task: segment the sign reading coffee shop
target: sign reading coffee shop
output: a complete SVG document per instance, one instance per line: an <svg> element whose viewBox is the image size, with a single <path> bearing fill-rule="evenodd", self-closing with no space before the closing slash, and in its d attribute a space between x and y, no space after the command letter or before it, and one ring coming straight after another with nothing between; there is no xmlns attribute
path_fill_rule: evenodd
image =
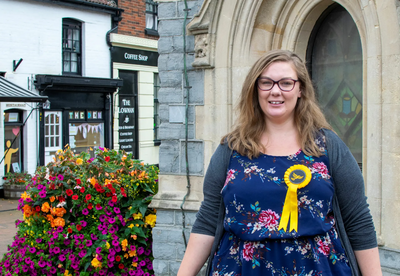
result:
<svg viewBox="0 0 400 276"><path fill-rule="evenodd" d="M157 66L158 58L159 53L149 51L134 49L118 47L112 47L111 51L112 61L115 62L135 64L151 66Z"/></svg>
<svg viewBox="0 0 400 276"><path fill-rule="evenodd" d="M135 97L133 96L120 95L119 100L119 105L118 109L119 117L119 142L121 150L125 150L128 154L132 153L135 154L136 141L135 140L135 124L136 120L135 115Z"/></svg>

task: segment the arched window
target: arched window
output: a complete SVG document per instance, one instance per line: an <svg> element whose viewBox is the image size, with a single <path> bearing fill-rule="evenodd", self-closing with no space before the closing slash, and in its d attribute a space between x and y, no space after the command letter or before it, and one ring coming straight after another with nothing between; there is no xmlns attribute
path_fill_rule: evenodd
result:
<svg viewBox="0 0 400 276"><path fill-rule="evenodd" d="M319 18L311 34L307 52L307 57L309 68L316 91L319 103L326 117L333 128L350 149L359 164L362 163L362 77L362 50L360 37L356 26L350 14L340 5L334 4L329 7Z"/></svg>

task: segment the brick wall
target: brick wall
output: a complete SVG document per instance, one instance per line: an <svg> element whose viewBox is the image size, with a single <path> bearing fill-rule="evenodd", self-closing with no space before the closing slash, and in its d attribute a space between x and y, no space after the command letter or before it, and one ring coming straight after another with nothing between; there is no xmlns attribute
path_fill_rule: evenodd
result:
<svg viewBox="0 0 400 276"><path fill-rule="evenodd" d="M138 37L157 40L159 36L154 36L145 34L146 22L146 5L145 0L118 0L118 7L124 10L122 14L122 19L119 23L118 34L128 35Z"/></svg>

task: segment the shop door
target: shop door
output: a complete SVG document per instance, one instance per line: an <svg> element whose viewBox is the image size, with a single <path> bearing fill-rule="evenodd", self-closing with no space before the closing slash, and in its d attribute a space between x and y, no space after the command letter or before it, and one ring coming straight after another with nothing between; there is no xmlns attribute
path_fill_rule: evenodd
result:
<svg viewBox="0 0 400 276"><path fill-rule="evenodd" d="M119 146L121 150L125 150L128 154L132 154L135 159L139 159L138 142L138 104L137 81L137 72L120 70L119 73L119 77L124 80L123 86L119 91L119 105L118 109L119 117Z"/></svg>
<svg viewBox="0 0 400 276"><path fill-rule="evenodd" d="M62 129L61 125L62 119L62 111L46 111L45 114L45 142L44 140L45 146L45 164L49 163L49 162L53 161L53 157L55 157L56 150L62 149L63 145L62 144Z"/></svg>

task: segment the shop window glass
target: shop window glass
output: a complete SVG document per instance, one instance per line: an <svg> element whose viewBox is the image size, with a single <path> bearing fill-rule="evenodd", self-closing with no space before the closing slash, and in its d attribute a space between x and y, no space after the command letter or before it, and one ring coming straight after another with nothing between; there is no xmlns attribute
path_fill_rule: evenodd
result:
<svg viewBox="0 0 400 276"><path fill-rule="evenodd" d="M81 75L81 30L82 24L78 21L70 19L63 19L62 44L62 52L63 70L63 74L70 74Z"/></svg>
<svg viewBox="0 0 400 276"><path fill-rule="evenodd" d="M362 158L362 114L363 94L362 87L363 83L362 78L362 50L360 36L356 26L350 14L341 5L335 4L328 8L318 21L312 33L309 45L307 58L309 62L312 79L316 89L319 103L333 129L347 145L361 167Z"/></svg>
<svg viewBox="0 0 400 276"><path fill-rule="evenodd" d="M104 124L103 117L103 111L95 110L88 110L84 111L69 111L69 145L74 152L74 153L78 154L82 152L87 152L94 154L90 149L94 149L105 146Z"/></svg>
<svg viewBox="0 0 400 276"><path fill-rule="evenodd" d="M160 145L159 132L160 121L159 114L159 104L158 95L160 87L160 81L158 73L155 73L154 76L154 141L155 145Z"/></svg>
<svg viewBox="0 0 400 276"><path fill-rule="evenodd" d="M23 171L23 158L22 139L23 135L22 130L22 111L6 111L4 114L4 151L4 172L19 172Z"/></svg>

